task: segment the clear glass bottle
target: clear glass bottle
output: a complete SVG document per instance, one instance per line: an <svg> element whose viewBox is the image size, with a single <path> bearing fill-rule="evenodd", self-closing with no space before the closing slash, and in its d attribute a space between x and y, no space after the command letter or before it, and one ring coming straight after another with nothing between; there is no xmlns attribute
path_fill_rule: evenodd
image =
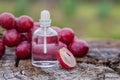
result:
<svg viewBox="0 0 120 80"><path fill-rule="evenodd" d="M49 12L46 10L45 10L41 12L40 27L40 28L36 30L33 34L32 39L32 65L39 67L52 67L57 65L58 64L57 60L58 46L58 35L56 31L51 28L51 21Z"/></svg>

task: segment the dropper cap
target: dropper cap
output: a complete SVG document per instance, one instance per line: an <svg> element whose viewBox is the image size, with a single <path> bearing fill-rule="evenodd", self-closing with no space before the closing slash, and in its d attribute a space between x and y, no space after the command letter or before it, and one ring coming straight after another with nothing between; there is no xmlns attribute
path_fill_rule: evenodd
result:
<svg viewBox="0 0 120 80"><path fill-rule="evenodd" d="M41 19L40 17L40 23L42 26L40 27L44 26L42 27L46 27L50 26L51 23L50 14L48 10L43 10L40 15Z"/></svg>
<svg viewBox="0 0 120 80"><path fill-rule="evenodd" d="M41 20L49 20L50 18L50 14L48 10L44 10L42 11L40 17L41 15Z"/></svg>

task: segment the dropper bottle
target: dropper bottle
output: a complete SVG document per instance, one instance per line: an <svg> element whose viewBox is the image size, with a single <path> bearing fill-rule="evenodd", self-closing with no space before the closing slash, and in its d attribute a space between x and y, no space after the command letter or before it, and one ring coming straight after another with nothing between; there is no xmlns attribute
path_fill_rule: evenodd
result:
<svg viewBox="0 0 120 80"><path fill-rule="evenodd" d="M40 23L40 28L36 30L33 34L32 41L32 63L34 66L41 67L51 67L57 65L57 61L58 45L58 35L56 31L52 29L51 24L50 14L49 11L45 10L44 9L41 13L39 21Z"/></svg>

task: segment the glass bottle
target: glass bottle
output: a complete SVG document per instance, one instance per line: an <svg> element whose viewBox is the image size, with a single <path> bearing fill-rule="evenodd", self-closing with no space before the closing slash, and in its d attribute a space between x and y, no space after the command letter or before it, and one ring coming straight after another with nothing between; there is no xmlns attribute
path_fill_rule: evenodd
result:
<svg viewBox="0 0 120 80"><path fill-rule="evenodd" d="M58 35L56 31L51 28L51 21L49 11L45 10L44 9L41 13L40 25L40 29L39 27L33 34L32 39L32 65L36 66L37 67L51 67L56 66L58 62L57 61L58 45Z"/></svg>

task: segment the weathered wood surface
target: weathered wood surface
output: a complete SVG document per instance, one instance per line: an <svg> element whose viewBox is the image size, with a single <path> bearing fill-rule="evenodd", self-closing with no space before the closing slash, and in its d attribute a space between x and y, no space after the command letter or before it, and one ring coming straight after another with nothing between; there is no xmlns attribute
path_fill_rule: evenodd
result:
<svg viewBox="0 0 120 80"><path fill-rule="evenodd" d="M14 66L15 62L15 60L14 49L7 48L6 53L6 54L0 61L0 80L120 80L120 42L112 41L108 42L108 41L101 42L97 41L89 41L90 50L89 51L88 55L83 58L76 58L77 60L77 65L74 69L68 70L64 69L59 65L53 68L37 68L32 66L31 61L32 60L21 60L19 66L17 67Z"/></svg>

